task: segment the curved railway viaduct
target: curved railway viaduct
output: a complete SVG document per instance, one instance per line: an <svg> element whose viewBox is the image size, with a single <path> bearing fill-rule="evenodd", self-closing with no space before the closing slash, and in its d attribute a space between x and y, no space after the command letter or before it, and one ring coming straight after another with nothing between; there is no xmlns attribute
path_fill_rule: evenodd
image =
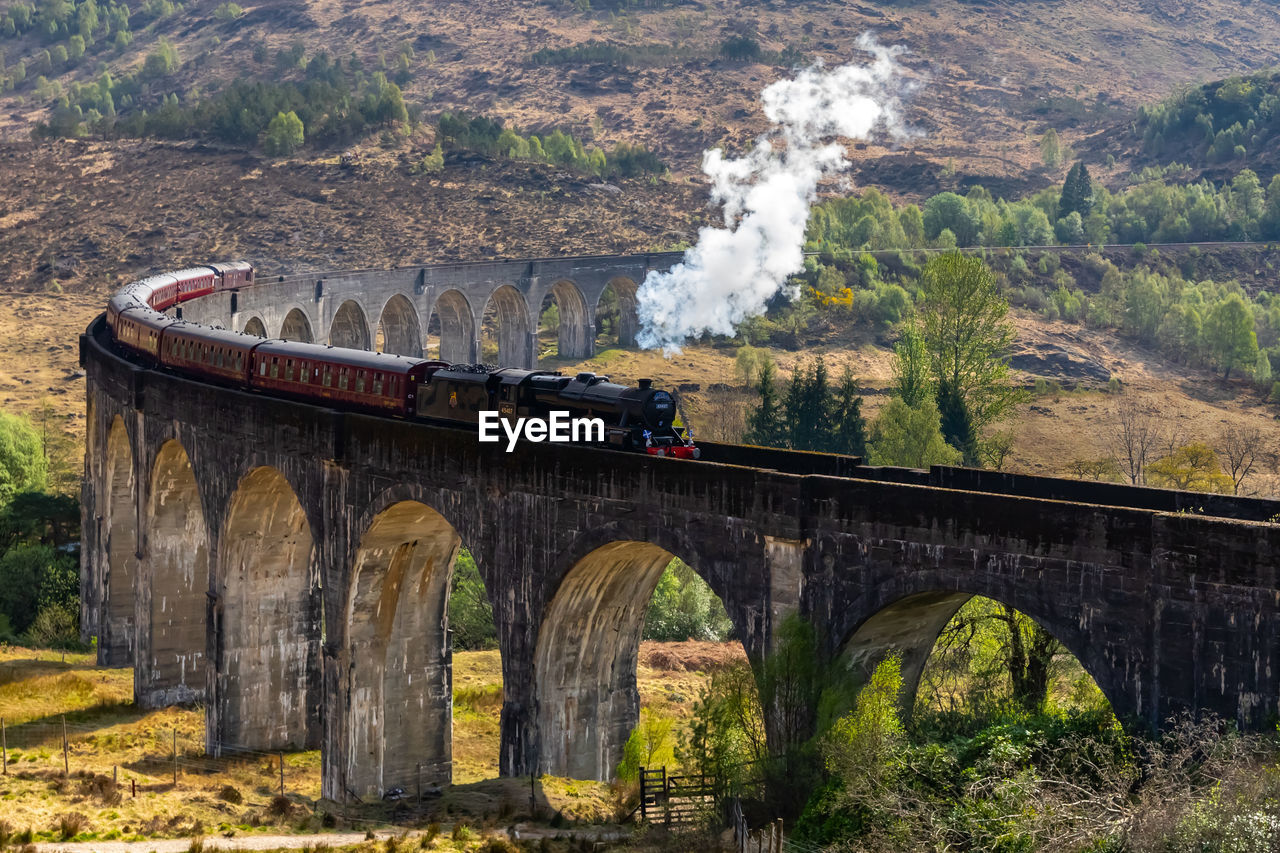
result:
<svg viewBox="0 0 1280 853"><path fill-rule="evenodd" d="M581 359L593 355L597 314L606 291L613 293L618 305L618 343L632 346L637 332L636 290L650 269L667 270L682 258L679 252L633 256L609 256L435 265L382 271L364 271L260 278L256 288L211 296L183 306L183 318L262 335L367 350L381 339L379 350L418 358L427 352L428 330L437 338L442 360L472 364L481 361L481 333L487 311L496 332L497 362L504 366L536 367L536 341L543 305L550 299L558 308L558 351L563 358Z"/></svg>
<svg viewBox="0 0 1280 853"><path fill-rule="evenodd" d="M822 653L865 673L890 649L899 649L912 688L941 627L975 593L1015 606L1051 631L1080 659L1122 718L1153 727L1180 710L1214 711L1250 729L1271 725L1280 712L1280 502L943 468L924 471L864 466L847 457L706 444L697 463L596 449L535 444L509 455L465 430L349 413L197 382L122 358L100 317L81 340L88 390L88 437L83 504L82 631L98 637L101 663L134 666L136 700L144 706L203 701L209 749L321 747L324 797L371 797L422 778L446 782L451 766L451 662L446 610L450 571L460 545L471 549L492 601L502 658L501 773L609 778L639 712L635 670L644 610L664 566L674 554L694 568L721 598L749 655L757 660L769 651L783 617L796 612L818 628ZM438 304L451 274L470 282L477 265L369 275L380 281L429 282ZM188 318L242 322L250 298L184 304ZM650 259L562 261L592 268L598 286L640 273ZM342 274L312 280L311 297L340 304ZM263 322L284 322L295 297L271 307L252 298ZM771 707L766 722L775 746L790 722ZM528 278L544 288L569 279L558 273Z"/></svg>

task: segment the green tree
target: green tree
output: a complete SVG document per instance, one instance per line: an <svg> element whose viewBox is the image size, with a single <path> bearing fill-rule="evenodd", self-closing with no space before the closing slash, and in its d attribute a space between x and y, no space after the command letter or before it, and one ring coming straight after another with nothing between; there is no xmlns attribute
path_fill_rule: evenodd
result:
<svg viewBox="0 0 1280 853"><path fill-rule="evenodd" d="M926 399L933 398L935 393L934 384L930 374L929 357L922 337L914 326L908 325L903 329L901 338L894 346L895 358L893 364L896 394L908 407L916 407Z"/></svg>
<svg viewBox="0 0 1280 853"><path fill-rule="evenodd" d="M1203 442L1194 442L1178 448L1168 455L1148 465L1146 469L1146 482L1150 485L1188 491L1233 493L1235 485L1231 477L1222 472L1220 461L1215 450Z"/></svg>
<svg viewBox="0 0 1280 853"><path fill-rule="evenodd" d="M1073 212L1078 213L1082 220L1088 216L1092 210L1094 200L1091 178L1083 162L1078 160L1068 172L1064 182L1058 206L1058 217L1064 217Z"/></svg>
<svg viewBox="0 0 1280 853"><path fill-rule="evenodd" d="M174 73L179 67L180 61L177 49L172 43L162 37L158 43L156 49L147 55L143 68L143 76L149 78L157 78Z"/></svg>
<svg viewBox="0 0 1280 853"><path fill-rule="evenodd" d="M497 646L497 635L491 607L484 585L473 557L467 549L461 549L454 563L448 607L448 623L453 635L454 646L461 650L491 649Z"/></svg>
<svg viewBox="0 0 1280 853"><path fill-rule="evenodd" d="M1265 389L1270 388L1273 374L1269 355L1266 350L1260 349L1253 370L1253 378L1258 387Z"/></svg>
<svg viewBox="0 0 1280 853"><path fill-rule="evenodd" d="M74 555L61 554L49 545L22 544L9 549L0 559L0 614L7 617L13 630L19 632L27 630L42 609L49 607L62 607L75 610L78 606L79 578L77 561Z"/></svg>
<svg viewBox="0 0 1280 853"><path fill-rule="evenodd" d="M783 401L784 421L787 427L789 448L802 450L823 450L829 444L833 425L830 394L824 360L820 355L811 367L806 364L797 364Z"/></svg>
<svg viewBox="0 0 1280 853"><path fill-rule="evenodd" d="M835 426L831 441L825 449L832 452L865 457L867 436L866 422L861 410L863 401L856 382L850 370L846 367L834 397L832 414Z"/></svg>
<svg viewBox="0 0 1280 853"><path fill-rule="evenodd" d="M872 425L868 446L871 464L926 468L932 465L955 465L962 461L961 453L946 443L941 433L939 412L935 400L925 399L915 407L908 406L901 398L894 397L882 409Z"/></svg>
<svg viewBox="0 0 1280 853"><path fill-rule="evenodd" d="M621 781L633 784L637 782L641 768L672 767L675 763L676 738L673 719L651 708L641 708L639 724L633 729L624 747L623 756L617 771L617 778Z"/></svg>
<svg viewBox="0 0 1280 853"><path fill-rule="evenodd" d="M842 797L846 805L866 808L870 802L885 805L894 792L893 784L899 765L895 758L906 742L906 733L899 714L899 702L903 687L900 656L892 651L876 667L867 683L858 693L853 710L839 719L822 740L822 753L826 769L841 781Z"/></svg>
<svg viewBox="0 0 1280 853"><path fill-rule="evenodd" d="M949 231L954 235L955 245L963 247L976 245L978 241L980 224L967 199L953 192L945 192L933 196L926 201L923 213L922 223L925 237L931 240L937 240L943 231Z"/></svg>
<svg viewBox="0 0 1280 853"><path fill-rule="evenodd" d="M286 156L292 153L303 144L305 135L303 122L293 110L288 112L278 112L268 125L263 145L266 153L270 156Z"/></svg>
<svg viewBox="0 0 1280 853"><path fill-rule="evenodd" d="M409 119L408 112L400 88L394 83L388 82L383 86L379 95L376 111L376 121L386 124L398 123L407 126Z"/></svg>
<svg viewBox="0 0 1280 853"><path fill-rule="evenodd" d="M25 418L0 412L0 507L6 506L17 493L25 491L42 491L46 485L48 465L38 433Z"/></svg>
<svg viewBox="0 0 1280 853"><path fill-rule="evenodd" d="M1043 164L1050 169L1056 169L1062 161L1062 149L1058 134L1055 129L1049 128L1040 140L1040 151Z"/></svg>
<svg viewBox="0 0 1280 853"><path fill-rule="evenodd" d="M666 641L700 640L722 642L732 634L732 625L722 603L709 586L693 569L679 559L673 559L664 569L646 610L643 639Z"/></svg>
<svg viewBox="0 0 1280 853"><path fill-rule="evenodd" d="M759 393L759 406L748 415L747 432L744 438L745 443L768 447L779 447L784 439L784 428L780 404L775 386L776 369L771 359L764 361L760 368L758 389Z"/></svg>
<svg viewBox="0 0 1280 853"><path fill-rule="evenodd" d="M1224 379L1229 378L1232 369L1238 365L1252 366L1257 358L1258 349L1252 311L1238 292L1226 296L1215 305L1205 324L1204 332L1207 344L1217 364L1224 369Z"/></svg>
<svg viewBox="0 0 1280 853"><path fill-rule="evenodd" d="M1009 413L1023 395L1010 385L1006 355L1015 337L1014 325L1007 319L1008 307L998 290L994 277L982 259L949 252L928 261L921 276L921 296L916 318L928 357L931 375L939 394L946 392L948 409L962 407L972 441L971 446L958 448L967 454L971 463L975 462L989 427Z"/></svg>

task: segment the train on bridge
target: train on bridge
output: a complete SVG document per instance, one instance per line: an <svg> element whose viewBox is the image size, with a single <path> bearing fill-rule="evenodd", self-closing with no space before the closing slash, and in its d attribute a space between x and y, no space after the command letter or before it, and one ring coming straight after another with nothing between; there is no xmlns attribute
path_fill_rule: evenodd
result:
<svg viewBox="0 0 1280 853"><path fill-rule="evenodd" d="M117 347L144 363L208 381L358 411L458 424L478 424L481 411L497 411L503 418L546 417L553 411L566 411L573 417L600 418L605 424L603 445L617 449L695 460L700 454L687 431L676 424L678 404L671 394L644 378L635 386L625 386L587 371L570 377L558 372L468 365L261 337L192 323L164 312L184 302L224 291L234 291L255 285L254 268L246 262L212 264L149 277L126 285L108 301L107 323Z"/></svg>

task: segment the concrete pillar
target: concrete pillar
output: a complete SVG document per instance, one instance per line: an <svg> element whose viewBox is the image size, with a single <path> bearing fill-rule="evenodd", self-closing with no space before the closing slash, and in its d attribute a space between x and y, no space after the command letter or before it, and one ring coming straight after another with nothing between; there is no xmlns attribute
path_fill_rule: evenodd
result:
<svg viewBox="0 0 1280 853"><path fill-rule="evenodd" d="M639 717L639 697L636 681L636 666L645 610L670 555L658 546L637 542L617 542L598 548L569 569L546 609L538 639L534 669L536 680L537 772L583 779L612 780L625 744Z"/></svg>
<svg viewBox="0 0 1280 853"><path fill-rule="evenodd" d="M203 509L193 472L184 447L176 441L166 442L155 461L148 491L144 549L137 600L137 663L135 667L135 700L141 708L154 708L203 701L205 694L206 611L209 545Z"/></svg>
<svg viewBox="0 0 1280 853"><path fill-rule="evenodd" d="M338 654L326 669L334 680L337 701L329 707L341 720L330 728L325 759L325 795L339 799L378 798L396 786L411 792L420 778L424 784L449 783L452 769L452 671L447 636L447 598L450 570L461 540L439 514L420 503L403 500L379 514L361 540L351 572L352 591Z"/></svg>

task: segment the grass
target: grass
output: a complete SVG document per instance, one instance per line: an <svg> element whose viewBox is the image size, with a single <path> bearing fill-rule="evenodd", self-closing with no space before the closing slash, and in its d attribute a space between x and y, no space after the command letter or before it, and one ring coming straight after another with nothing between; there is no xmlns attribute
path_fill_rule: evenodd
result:
<svg viewBox="0 0 1280 853"><path fill-rule="evenodd" d="M89 655L66 655L0 646L0 717L5 718L10 773L0 779L0 818L15 836L45 842L318 832L334 826L320 815L321 754L316 750L285 755L287 802L276 799L280 765L274 755L243 760L211 759L203 755L204 715L202 707L142 711L132 704L132 670L96 667ZM436 802L431 819L451 825L464 816L471 820L475 837L455 844L444 831L424 850L474 850L487 843L487 829L529 817L530 779L497 778L502 691L501 660L497 650L454 654L454 782ZM644 644L637 676L643 703L675 718L682 726L709 674L683 666L708 666L739 651L710 644ZM608 784L546 776L533 781L537 810L544 819L558 812L564 820L598 825L613 821L614 809ZM358 816L377 822L389 819L391 810L379 803L366 807ZM67 720L69 778L63 776L62 715ZM178 733L179 783L173 783L173 738ZM383 841L336 850L387 850ZM417 849L405 841L397 849Z"/></svg>

